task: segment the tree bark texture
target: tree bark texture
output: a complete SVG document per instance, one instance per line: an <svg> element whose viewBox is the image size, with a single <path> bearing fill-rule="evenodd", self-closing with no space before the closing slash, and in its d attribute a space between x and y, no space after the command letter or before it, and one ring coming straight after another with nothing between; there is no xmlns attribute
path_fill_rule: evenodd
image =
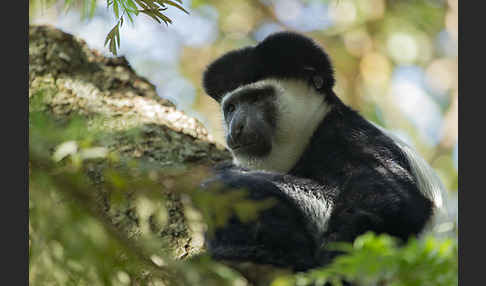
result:
<svg viewBox="0 0 486 286"><path fill-rule="evenodd" d="M229 154L222 146L216 144L201 123L180 111L169 101L159 97L156 93L154 85L136 74L124 57L106 58L98 52L89 48L84 41L53 27L45 26L29 26L29 100L38 95L41 90L47 95L43 99L48 107L48 111L59 119L75 113L87 118L89 126L94 124L115 135L104 147L125 157L148 161L161 168L188 168L188 166L202 166L209 167L220 161L231 158ZM170 187L161 185L161 191L167 195L166 207L168 215L167 225L155 230L162 240L168 241L174 258L187 257L200 251L202 246L202 236L198 234L199 239L195 239L195 231L188 226L184 212L185 202L177 192L171 192ZM134 240L140 232L140 218L131 210L135 207L130 203L122 207L114 208L105 200L102 187L96 189L100 193L95 204L117 231L128 240ZM95 164L88 174L95 186L104 180L100 165ZM134 127L143 131L138 140L130 140L128 134ZM100 114L103 120L99 121Z"/></svg>

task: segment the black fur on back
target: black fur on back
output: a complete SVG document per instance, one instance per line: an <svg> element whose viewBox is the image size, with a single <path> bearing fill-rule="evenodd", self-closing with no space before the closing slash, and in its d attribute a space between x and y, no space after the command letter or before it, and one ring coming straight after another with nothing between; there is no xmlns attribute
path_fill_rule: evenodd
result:
<svg viewBox="0 0 486 286"><path fill-rule="evenodd" d="M289 32L279 32L271 35L254 47L248 47L229 52L218 59L208 66L203 77L203 85L206 93L219 102L224 94L246 84L269 78L286 79L299 79L308 80L311 73L320 75L324 81L322 92L326 92L331 90L334 84L333 70L329 59L326 53L316 44L310 39L301 35Z"/></svg>
<svg viewBox="0 0 486 286"><path fill-rule="evenodd" d="M330 222L328 233L337 232L346 234L346 226L353 228L357 226L349 223L354 213L359 216L364 214L369 222L364 221L360 224L362 233L371 229L377 233L384 232L406 240L412 235L418 234L432 214L432 202L421 193L406 156L393 140L384 134L355 111L345 105L338 99L333 105L333 109L324 119L315 132L310 142L301 158L289 173L297 177L308 178L322 183L327 186L335 186L339 191ZM353 241L355 235L348 237L342 236L340 240ZM349 233L355 233L356 229L351 229Z"/></svg>

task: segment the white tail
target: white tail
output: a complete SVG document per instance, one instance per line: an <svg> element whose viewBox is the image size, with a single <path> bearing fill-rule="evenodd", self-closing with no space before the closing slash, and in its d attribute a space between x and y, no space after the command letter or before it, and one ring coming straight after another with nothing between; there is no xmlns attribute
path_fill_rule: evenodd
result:
<svg viewBox="0 0 486 286"><path fill-rule="evenodd" d="M371 122L376 127L393 140L401 149L405 154L411 167L413 175L417 181L419 189L423 194L433 202L434 206L434 213L422 233L434 232L436 234L446 233L452 230L453 226L452 220L449 217L449 213L447 203L447 191L439 178L431 166L410 146L402 140L390 132L379 126Z"/></svg>

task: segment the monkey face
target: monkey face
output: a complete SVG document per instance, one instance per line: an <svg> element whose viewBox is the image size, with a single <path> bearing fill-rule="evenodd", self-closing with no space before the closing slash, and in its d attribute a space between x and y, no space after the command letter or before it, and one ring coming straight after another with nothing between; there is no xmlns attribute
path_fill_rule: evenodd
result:
<svg viewBox="0 0 486 286"><path fill-rule="evenodd" d="M221 106L224 119L225 132L227 145L233 153L243 156L256 157L263 157L271 152L273 138L276 127L276 107L275 103L276 93L275 89L270 85L264 85L262 86L256 86L239 89L227 96L223 101Z"/></svg>

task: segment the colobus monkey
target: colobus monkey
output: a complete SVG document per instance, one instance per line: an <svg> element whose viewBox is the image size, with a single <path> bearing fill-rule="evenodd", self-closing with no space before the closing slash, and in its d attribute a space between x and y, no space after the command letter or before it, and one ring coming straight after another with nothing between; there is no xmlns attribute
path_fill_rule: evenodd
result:
<svg viewBox="0 0 486 286"><path fill-rule="evenodd" d="M409 146L394 139L344 104L332 91L335 81L331 63L326 53L309 38L290 32L281 32L271 35L255 46L228 52L209 65L203 75L203 85L207 94L221 104L227 145L233 156L232 164L220 168L206 186L215 182L232 191L247 190L248 197L254 200L273 199L278 203L260 213L256 221L244 223L235 216L208 238L208 251L214 258L228 261L244 261L292 268L296 272L327 264L337 253L326 250L328 243L340 241L351 242L359 235L367 231L390 234L404 240L421 233L425 227L443 207L443 188L431 169Z"/></svg>

